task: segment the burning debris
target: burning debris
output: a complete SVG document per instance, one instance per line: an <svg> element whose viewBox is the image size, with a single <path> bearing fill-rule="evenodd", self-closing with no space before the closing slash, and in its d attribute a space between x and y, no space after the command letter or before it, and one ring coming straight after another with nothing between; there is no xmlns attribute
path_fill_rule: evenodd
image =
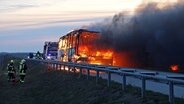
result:
<svg viewBox="0 0 184 104"><path fill-rule="evenodd" d="M171 70L175 72L175 71L179 71L179 65L173 64L175 65L171 65L170 68Z"/></svg>
<svg viewBox="0 0 184 104"><path fill-rule="evenodd" d="M181 66L184 66L184 1L178 0L176 3L164 5L161 6L159 3L149 3L140 5L135 11L133 15L130 15L124 12L120 13L116 15L108 22L93 24L87 28L90 30L100 31L102 35L101 42L106 43L106 47L113 49L114 56L113 60L115 65L121 66L136 67L140 67L167 68L174 63L176 63Z"/></svg>

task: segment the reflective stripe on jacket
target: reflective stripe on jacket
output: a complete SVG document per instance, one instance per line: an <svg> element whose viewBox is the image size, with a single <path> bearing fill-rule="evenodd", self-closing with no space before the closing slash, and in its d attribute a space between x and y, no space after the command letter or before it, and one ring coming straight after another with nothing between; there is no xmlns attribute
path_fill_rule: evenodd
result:
<svg viewBox="0 0 184 104"><path fill-rule="evenodd" d="M20 63L19 70L19 74L22 75L26 75L26 71L27 67L26 64L22 63Z"/></svg>
<svg viewBox="0 0 184 104"><path fill-rule="evenodd" d="M19 75L26 75L26 73L19 73Z"/></svg>

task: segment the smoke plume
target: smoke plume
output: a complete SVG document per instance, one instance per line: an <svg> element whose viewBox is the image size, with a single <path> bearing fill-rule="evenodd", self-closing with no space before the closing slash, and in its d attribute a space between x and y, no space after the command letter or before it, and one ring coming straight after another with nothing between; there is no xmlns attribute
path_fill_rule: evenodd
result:
<svg viewBox="0 0 184 104"><path fill-rule="evenodd" d="M114 16L111 20L100 23L93 24L88 27L89 30L100 31L102 35L101 41L106 43L106 47L107 46L118 52L130 52L133 54L132 57L135 62L140 62L141 66L148 67L167 68L173 64L178 64L183 67L184 63L184 3L180 0L174 4L160 5L160 3L153 3L141 4L135 11L133 15L126 12L122 12ZM122 56L118 58L123 58Z"/></svg>

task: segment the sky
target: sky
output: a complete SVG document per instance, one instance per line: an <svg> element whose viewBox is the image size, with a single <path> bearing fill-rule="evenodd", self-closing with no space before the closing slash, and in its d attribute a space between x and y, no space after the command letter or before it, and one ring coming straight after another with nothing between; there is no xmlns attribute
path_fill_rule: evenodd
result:
<svg viewBox="0 0 184 104"><path fill-rule="evenodd" d="M111 18L115 14L124 11L132 12L134 8L136 8L141 2L150 0L0 0L0 52L30 52L43 51L43 46L45 41L59 41L59 37L65 35L69 31L80 28L83 26L98 22L103 20L107 18Z"/></svg>

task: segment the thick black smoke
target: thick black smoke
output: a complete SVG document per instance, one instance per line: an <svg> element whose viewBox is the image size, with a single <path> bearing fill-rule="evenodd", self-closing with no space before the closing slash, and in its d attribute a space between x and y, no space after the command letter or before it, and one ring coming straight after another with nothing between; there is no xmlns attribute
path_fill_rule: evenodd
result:
<svg viewBox="0 0 184 104"><path fill-rule="evenodd" d="M133 16L123 12L118 14L113 17L111 21L108 21L91 25L88 29L100 31L102 34L102 41L106 41L108 46L112 48L117 51L128 51L134 53L134 59L141 62L145 67L151 67L168 68L172 64L178 64L183 67L184 63L184 3L178 0L178 3L161 7L159 3L155 3L143 4L136 10Z"/></svg>

